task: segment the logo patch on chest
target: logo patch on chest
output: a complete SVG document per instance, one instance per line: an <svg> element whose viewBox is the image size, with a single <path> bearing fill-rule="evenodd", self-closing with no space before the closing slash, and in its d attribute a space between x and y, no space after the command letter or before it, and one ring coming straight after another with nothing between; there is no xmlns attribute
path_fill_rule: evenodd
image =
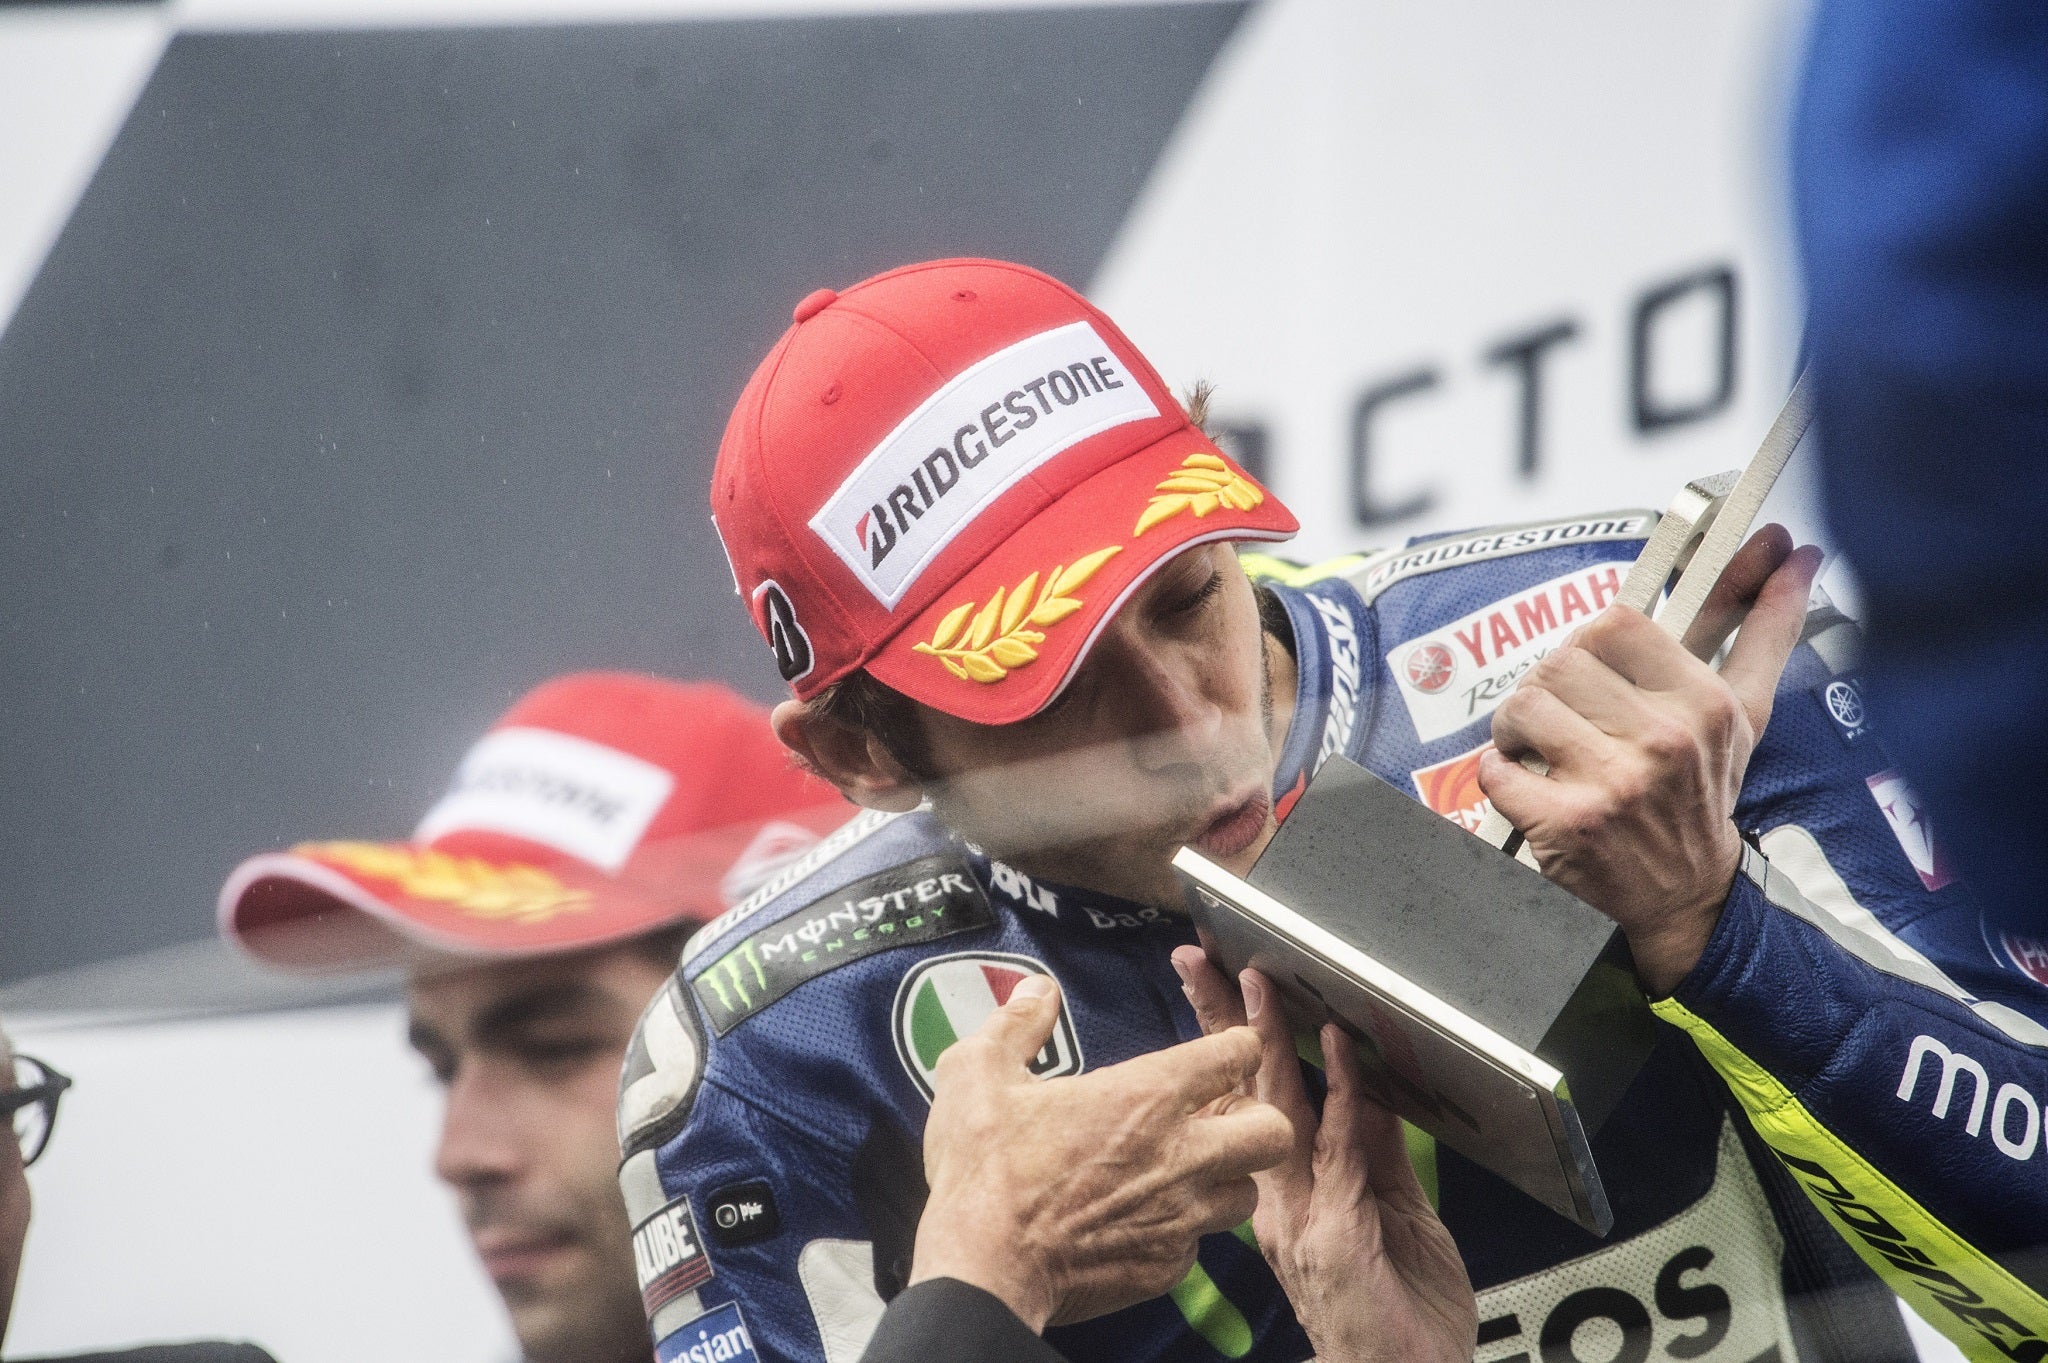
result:
<svg viewBox="0 0 2048 1363"><path fill-rule="evenodd" d="M748 936L696 975L690 987L720 1037L802 984L826 972L890 949L938 940L962 932L993 926L997 919L984 891L963 860L951 854L919 859L853 883Z"/></svg>
<svg viewBox="0 0 2048 1363"><path fill-rule="evenodd" d="M1680 1359L1695 1363L1751 1363L1762 1358L1797 1363L1780 1277L1783 1243L1761 1186L1731 1125L1723 1124L1713 1187L1698 1202L1654 1229L1562 1265L1479 1293L1478 1363L1641 1363L1648 1359Z"/></svg>
<svg viewBox="0 0 2048 1363"><path fill-rule="evenodd" d="M679 1196L634 1228L632 1242L638 1282L648 1317L652 1318L664 1305L709 1280L714 1273L700 1240L688 1198Z"/></svg>
<svg viewBox="0 0 2048 1363"><path fill-rule="evenodd" d="M1835 678L1814 689L1814 694L1831 723L1846 745L1853 746L1863 741L1869 734L1868 716L1859 683L1854 678Z"/></svg>
<svg viewBox="0 0 2048 1363"><path fill-rule="evenodd" d="M1411 776L1422 803L1472 832L1477 832L1492 807L1479 782L1480 757L1493 745L1486 743L1449 759L1412 771Z"/></svg>
<svg viewBox="0 0 2048 1363"><path fill-rule="evenodd" d="M1422 742L1437 740L1492 714L1525 672L1577 627L1589 622L1619 594L1622 564L1605 563L1567 573L1491 603L1421 637L1403 642L1383 656Z"/></svg>
<svg viewBox="0 0 2048 1363"><path fill-rule="evenodd" d="M762 1179L716 1189L706 1198L706 1215L713 1241L723 1248L738 1248L770 1238L780 1230L780 1215L772 1187Z"/></svg>
<svg viewBox="0 0 2048 1363"><path fill-rule="evenodd" d="M892 1028L898 1054L908 1074L928 1101L934 1096L933 1078L940 1056L958 1040L974 1032L994 1010L1007 1002L1014 987L1030 974L1053 976L1047 965L1034 958L1006 953L967 953L924 960L905 975L895 997ZM1029 1067L1040 1079L1079 1073L1084 1065L1079 1043L1064 993L1052 1036Z"/></svg>
<svg viewBox="0 0 2048 1363"><path fill-rule="evenodd" d="M758 1357L737 1302L729 1302L695 1318L658 1342L655 1351L656 1363L757 1363Z"/></svg>
<svg viewBox="0 0 2048 1363"><path fill-rule="evenodd" d="M1913 868L1929 892L1938 891L1955 879L1955 872L1936 838L1928 811L1897 771L1888 770L1866 778L1867 786Z"/></svg>

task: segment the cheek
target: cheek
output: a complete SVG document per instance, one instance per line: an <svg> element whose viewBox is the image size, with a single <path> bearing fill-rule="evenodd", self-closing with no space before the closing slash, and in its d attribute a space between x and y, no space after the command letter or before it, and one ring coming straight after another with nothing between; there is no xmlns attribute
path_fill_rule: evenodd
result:
<svg viewBox="0 0 2048 1363"><path fill-rule="evenodd" d="M584 1186L600 1180L608 1185L614 1178L620 1157L616 1126L616 1077L622 1056L590 1064L573 1077L529 1088L524 1092L519 1128L531 1161L547 1169L550 1180L562 1186Z"/></svg>
<svg viewBox="0 0 2048 1363"><path fill-rule="evenodd" d="M560 1100L548 1120L547 1155L556 1189L577 1209L575 1214L587 1225L601 1225L606 1229L592 1241L624 1240L625 1210L616 1179L621 1155L615 1126L616 1079L586 1077L558 1092Z"/></svg>
<svg viewBox="0 0 2048 1363"><path fill-rule="evenodd" d="M1267 675L1263 636L1257 624L1256 608L1247 599L1242 618L1232 618L1201 656L1209 661L1207 686L1211 697L1232 719L1247 718L1262 725Z"/></svg>
<svg viewBox="0 0 2048 1363"><path fill-rule="evenodd" d="M936 800L943 818L978 841L1012 844L1017 836L1031 837L1086 816L1083 811L1103 805L1129 782L1120 745L1102 742L992 761L954 778Z"/></svg>
<svg viewBox="0 0 2048 1363"><path fill-rule="evenodd" d="M593 1066L578 1081L573 1090L576 1111L574 1118L565 1118L565 1127L576 1130L578 1145L597 1149L615 1165L621 1157L618 1144L616 1115L618 1076L624 1057L622 1051Z"/></svg>
<svg viewBox="0 0 2048 1363"><path fill-rule="evenodd" d="M31 1208L31 1191L17 1152L11 1151L7 1169L0 1170L0 1289L11 1283L13 1263L20 1255L30 1220Z"/></svg>

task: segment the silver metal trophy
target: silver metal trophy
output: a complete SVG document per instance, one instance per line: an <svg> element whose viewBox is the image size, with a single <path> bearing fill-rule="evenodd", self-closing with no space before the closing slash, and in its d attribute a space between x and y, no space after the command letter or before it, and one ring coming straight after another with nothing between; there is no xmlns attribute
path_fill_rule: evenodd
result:
<svg viewBox="0 0 2048 1363"><path fill-rule="evenodd" d="M1329 1021L1357 1040L1369 1085L1382 1105L1594 1233L1606 1235L1613 1218L1588 1144L1646 1060L1656 1033L1624 942L1610 920L1538 874L1517 830L1495 812L1472 834L1341 756L1324 763L1246 880L1185 847L1175 857L1193 916L1212 955L1231 973L1253 966L1274 983L1291 1024L1310 1036ZM1747 469L1690 482L1673 501L1623 582L1618 601L1654 617L1682 638L1731 559L1811 419L1808 386L1803 376Z"/></svg>

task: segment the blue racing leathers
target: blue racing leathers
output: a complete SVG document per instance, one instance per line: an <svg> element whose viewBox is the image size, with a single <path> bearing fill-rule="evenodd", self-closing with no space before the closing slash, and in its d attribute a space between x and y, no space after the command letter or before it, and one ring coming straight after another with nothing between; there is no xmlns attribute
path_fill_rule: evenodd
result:
<svg viewBox="0 0 2048 1363"><path fill-rule="evenodd" d="M676 977L648 1009L629 1055L621 1096L622 1175L657 1352L662 1359L752 1358L854 1363L886 1297L903 1285L923 1195L920 1142L936 1057L1032 972L1058 977L1064 1014L1036 1068L1048 1076L1103 1066L1198 1034L1167 955L1193 935L1183 917L1030 877L987 857L923 813L861 816L692 941ZM1882 972L1827 936L1840 930L1862 943L1972 913L1963 889L1919 868L1940 860L1899 807L1907 801L1854 705L1846 620L1822 605L1789 667L1745 786L1737 819L1755 842L1705 961L1670 1002L1649 1065L1591 1143L1615 1214L1613 1234L1601 1241L1448 1149L1411 1143L1480 1293L1479 1363L1911 1359L1892 1298L1864 1261L1890 1272L1893 1261L1845 1228L1870 1202L1842 1160L1816 1161L1760 1114L1759 1085L1775 1078L1821 1122L1839 1121L1898 1180L1884 1136L1909 1117L1966 1143L1964 1094L1934 1114L1942 1055L1922 1046L1923 1078L1907 1104L1886 1088L1820 1094L1834 1052L1855 1050L1856 1009L1951 1008L1960 1027L1982 1024L1970 1005L1909 976ZM1494 709L1526 668L1612 600L1655 515L1623 512L1439 538L1308 568L1247 554L1300 678L1273 790L1283 816L1320 761L1340 751L1468 826L1485 814L1475 775ZM1194 1270L1168 1296L1046 1336L1076 1362L1306 1358L1307 1339L1245 1233L1207 1237ZM1989 1067L1992 1049L1944 1030L1940 1045ZM1949 1229L1991 1255L2004 1243L1961 1217ZM1968 949L1960 933L1921 945L1938 962ZM2013 1142L2025 1135L2015 1098L2000 1109ZM1788 962L1750 979L1749 960ZM1954 1214L1930 1192L1929 1217Z"/></svg>

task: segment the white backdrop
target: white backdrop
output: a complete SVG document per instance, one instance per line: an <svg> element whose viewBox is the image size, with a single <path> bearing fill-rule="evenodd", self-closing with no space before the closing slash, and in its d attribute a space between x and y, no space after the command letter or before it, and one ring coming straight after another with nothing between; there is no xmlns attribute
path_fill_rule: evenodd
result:
<svg viewBox="0 0 2048 1363"><path fill-rule="evenodd" d="M516 1348L492 1287L471 1256L451 1199L430 1171L440 1098L424 1066L405 1046L402 1009L384 1004L206 1021L86 1028L32 1015L7 1020L17 1048L73 1076L49 1151L29 1174L36 1202L7 1348L8 1357L192 1338L242 1338L262 1343L284 1363L341 1363L368 1359L492 1363L516 1358Z"/></svg>
<svg viewBox="0 0 2048 1363"><path fill-rule="evenodd" d="M1216 380L1220 417L1263 440L1277 489L1303 517L1302 553L1319 557L1429 529L1620 505L1661 505L1686 477L1740 464L1770 420L1790 376L1797 309L1781 236L1779 130L1804 7L1796 0L1733 0L1697 7L1605 0L1534 6L1515 0L1269 0L1228 47L1113 249L1093 292L1171 378ZM438 1103L391 1007L84 1029L30 1016L11 1019L21 1047L78 1076L52 1152L32 1174L39 1205L8 1348L15 1355L200 1335L256 1338L288 1362L489 1363L511 1357L511 1339L428 1164ZM362 8L291 0L191 0L154 9L0 13L0 324L8 316L174 25L361 20ZM393 22L595 17L563 2L446 0L369 9ZM636 16L869 8L851 3L633 3L611 7ZM1702 413L1643 430L1633 400L1638 314L1646 317L1650 414ZM1534 468L1525 475L1522 405L1531 367L1540 375ZM1733 279L1733 369L1721 366L1722 278ZM1365 407L1365 524L1357 514L1360 398L1395 393ZM1783 513L1811 527L1796 486Z"/></svg>
<svg viewBox="0 0 2048 1363"><path fill-rule="evenodd" d="M1790 386L1798 315L1780 209L1781 141L1805 7L1776 0L1671 7L1605 0L1534 6L1480 0L1362 5L1354 0L1282 0L1255 13L1182 128L1097 280L1095 296L1169 377L1210 377L1220 417L1265 428L1278 491L1304 522L1300 551L1322 557L1415 533L1631 504L1661 507L1688 477L1744 463ZM1720 388L1721 294L1703 282L1658 306L1658 290L1719 270L1734 276L1733 395L1705 418L1637 430L1631 395L1636 311L1647 302L1651 414L1704 407ZM1534 477L1519 473L1524 364L1488 355L1559 327L1570 336L1536 348L1540 413ZM1428 385L1378 404L1368 422L1370 506L1393 519L1363 526L1353 511L1354 416L1361 396L1404 383ZM1806 524L1796 495L1786 510Z"/></svg>

